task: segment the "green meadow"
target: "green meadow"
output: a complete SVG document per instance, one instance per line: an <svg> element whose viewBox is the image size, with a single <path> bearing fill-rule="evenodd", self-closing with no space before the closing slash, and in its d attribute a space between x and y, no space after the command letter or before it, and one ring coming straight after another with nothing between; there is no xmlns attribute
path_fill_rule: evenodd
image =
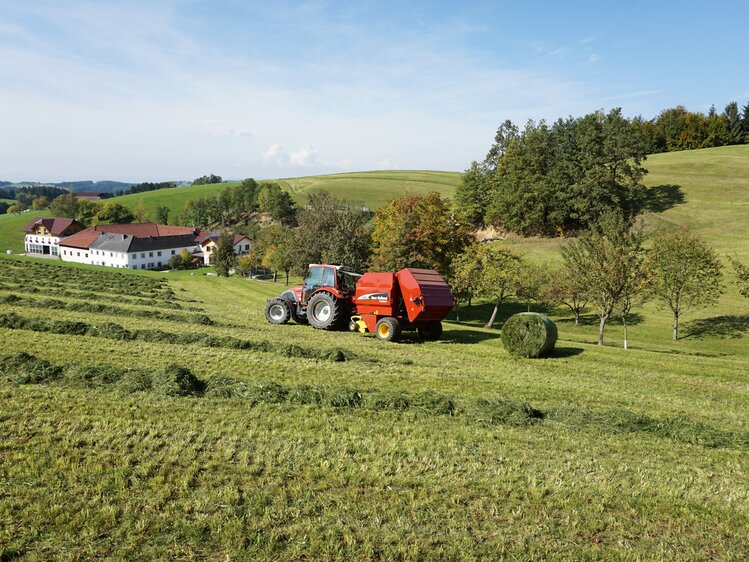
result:
<svg viewBox="0 0 749 562"><path fill-rule="evenodd" d="M480 302L449 317L441 342L422 342L414 337L386 345L370 335L319 331L293 323L274 327L263 319L265 301L286 288L278 282L204 276L206 270L162 273L103 269L2 255L0 275L0 559L110 559L423 560L427 559L608 560L745 560L749 545L749 304L726 277L726 291L716 307L691 312L684 320L681 340L670 341L670 315L653 304L636 311L629 334L632 350L621 349L621 329L613 320L607 331L607 347L595 346L596 320L589 312L577 328L563 309L549 310L561 335L554 357L536 360L512 358L501 347L501 322L525 306L512 300L504 306L495 330L482 328L492 305ZM663 223L686 224L710 240L722 254L749 258L749 146L652 156L648 161L652 211L645 218L648 229ZM297 197L323 186L372 207L407 190L454 189L457 175L424 172L374 173L284 180ZM558 240L512 239L508 241L536 259L555 259ZM29 214L0 217L0 241L15 245ZM176 189L136 197L168 197Z"/></svg>

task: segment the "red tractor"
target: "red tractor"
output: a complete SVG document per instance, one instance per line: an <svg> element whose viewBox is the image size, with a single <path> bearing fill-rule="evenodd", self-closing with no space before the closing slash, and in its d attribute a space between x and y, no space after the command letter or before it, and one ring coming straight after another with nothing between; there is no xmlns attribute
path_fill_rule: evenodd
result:
<svg viewBox="0 0 749 562"><path fill-rule="evenodd" d="M442 321L454 307L454 299L446 282L436 271L420 269L406 268L394 273L371 273L358 274L343 266L311 264L303 284L283 292L279 297L268 301L265 312L268 323L283 324L292 319L301 324L310 323L314 328L329 330L343 328L347 325L350 331L373 332L379 340L396 341L404 330L416 330L424 340L438 340L442 333Z"/></svg>

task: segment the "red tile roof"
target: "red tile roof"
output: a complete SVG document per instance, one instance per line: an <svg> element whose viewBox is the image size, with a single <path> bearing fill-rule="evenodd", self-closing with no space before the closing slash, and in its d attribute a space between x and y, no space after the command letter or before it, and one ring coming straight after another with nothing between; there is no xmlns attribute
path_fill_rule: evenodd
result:
<svg viewBox="0 0 749 562"><path fill-rule="evenodd" d="M106 224L93 226L65 239L60 245L86 249L103 234L110 233L130 235L135 238L154 238L180 236L190 235L194 236L197 230L193 228L168 225L160 225L153 223L138 223L134 224Z"/></svg>
<svg viewBox="0 0 749 562"><path fill-rule="evenodd" d="M73 223L83 228L83 225L74 219L65 218L40 217L33 220L23 227L25 233L31 233L40 225L44 226L52 235L57 236L63 234Z"/></svg>
<svg viewBox="0 0 749 562"><path fill-rule="evenodd" d="M216 232L209 232L201 231L196 238L196 243L203 245L202 244L210 240L217 241L220 237L222 233ZM242 235L235 235L233 238L233 245L236 245L245 239L249 240L248 236Z"/></svg>

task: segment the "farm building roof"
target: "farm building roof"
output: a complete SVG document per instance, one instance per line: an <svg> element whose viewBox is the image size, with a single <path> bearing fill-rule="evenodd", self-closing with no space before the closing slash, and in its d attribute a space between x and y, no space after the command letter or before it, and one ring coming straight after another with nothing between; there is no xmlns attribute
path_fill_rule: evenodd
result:
<svg viewBox="0 0 749 562"><path fill-rule="evenodd" d="M59 245L77 248L99 248L98 244L101 237L101 244L107 244L106 251L130 252L194 246L197 232L194 228L165 225L160 225L153 223L140 223L138 224L122 224L100 225L88 228L62 241Z"/></svg>
<svg viewBox="0 0 749 562"><path fill-rule="evenodd" d="M202 245L210 241L217 241L221 237L221 233L217 232L209 232L201 231L195 240L198 244ZM235 235L233 238L233 244L235 245L246 239L249 240L248 236L242 235Z"/></svg>
<svg viewBox="0 0 749 562"><path fill-rule="evenodd" d="M73 224L83 227L84 225L74 219L67 218L39 217L26 224L23 229L25 233L31 233L37 227L41 225L45 227L51 234L57 236L62 234Z"/></svg>

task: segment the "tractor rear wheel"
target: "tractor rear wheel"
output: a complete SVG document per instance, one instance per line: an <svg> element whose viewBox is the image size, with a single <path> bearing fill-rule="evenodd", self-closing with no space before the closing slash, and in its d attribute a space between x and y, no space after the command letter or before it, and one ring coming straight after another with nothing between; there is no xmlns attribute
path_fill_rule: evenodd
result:
<svg viewBox="0 0 749 562"><path fill-rule="evenodd" d="M341 323L345 316L346 303L325 291L314 294L310 299L307 306L307 318L311 326L317 329L331 330L337 328Z"/></svg>
<svg viewBox="0 0 749 562"><path fill-rule="evenodd" d="M265 315L268 322L272 324L283 324L287 323L290 317L290 311L288 305L284 300L277 298L268 302L265 309Z"/></svg>
<svg viewBox="0 0 749 562"><path fill-rule="evenodd" d="M375 329L375 334L378 339L382 341L397 341L401 334L401 327L399 322L396 318L390 317L383 317L377 323Z"/></svg>
<svg viewBox="0 0 749 562"><path fill-rule="evenodd" d="M423 324L420 324L417 328L418 333L421 338L426 341L433 341L437 340L441 337L442 333L442 325L440 321L430 321Z"/></svg>

